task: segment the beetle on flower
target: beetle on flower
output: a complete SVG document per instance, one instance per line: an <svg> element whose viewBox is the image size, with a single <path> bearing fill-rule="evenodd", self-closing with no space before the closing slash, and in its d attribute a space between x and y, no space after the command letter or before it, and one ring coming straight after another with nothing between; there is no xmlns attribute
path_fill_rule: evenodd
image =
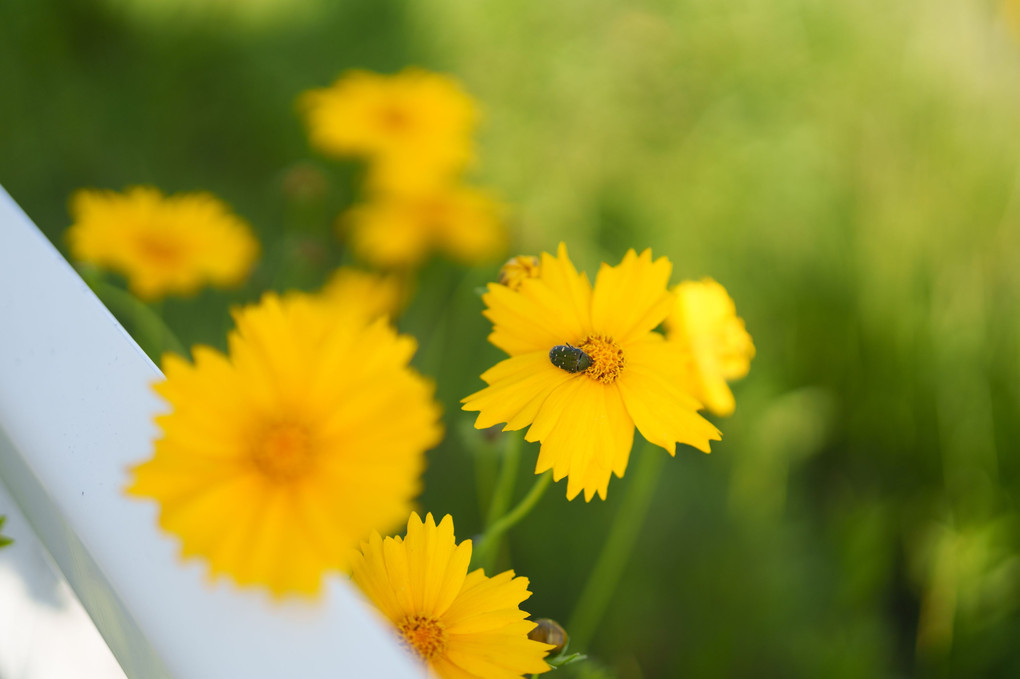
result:
<svg viewBox="0 0 1020 679"><path fill-rule="evenodd" d="M697 413L702 404L684 389L686 360L679 346L653 331L671 311L675 297L666 287L673 267L666 258L652 259L651 251L628 251L618 266L602 265L594 284L571 263L564 244L560 244L557 255L541 254L540 276L524 278L516 289L493 283L483 297L486 315L494 324L488 340L511 355L481 375L488 387L463 399L463 409L480 412L474 425L479 429L506 422L504 430L528 429L525 440L542 442L535 473L552 469L555 481L567 477L567 497L572 499L583 491L587 502L596 494L605 499L611 474L622 477L627 467L635 426L647 440L674 455L677 443L685 443L709 453L709 442L721 438L718 430Z"/></svg>

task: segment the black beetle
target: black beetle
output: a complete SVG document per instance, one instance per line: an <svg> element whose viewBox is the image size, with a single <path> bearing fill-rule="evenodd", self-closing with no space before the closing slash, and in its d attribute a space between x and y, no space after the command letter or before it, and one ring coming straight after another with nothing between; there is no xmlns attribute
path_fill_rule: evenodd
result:
<svg viewBox="0 0 1020 679"><path fill-rule="evenodd" d="M549 360L555 366L570 373L576 373L586 371L592 364L592 359L582 349L569 345L556 345L549 351Z"/></svg>

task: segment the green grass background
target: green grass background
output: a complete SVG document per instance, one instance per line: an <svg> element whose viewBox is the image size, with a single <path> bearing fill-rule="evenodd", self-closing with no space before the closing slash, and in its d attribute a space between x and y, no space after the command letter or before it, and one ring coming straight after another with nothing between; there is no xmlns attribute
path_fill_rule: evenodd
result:
<svg viewBox="0 0 1020 679"><path fill-rule="evenodd" d="M709 457L685 447L668 464L621 587L588 652L599 662L559 672L566 677L1020 677L1020 539L1016 500L1020 484L1020 174L1020 39L1010 31L997 2L976 0L637 0L350 1L10 0L0 4L0 182L63 251L68 195L77 188L153 184L166 191L206 189L222 197L254 225L264 245L264 258L246 289L165 302L166 318L185 342L222 345L230 323L226 310L268 288L315 288L346 255L330 231L334 216L358 197L358 166L327 160L310 151L294 108L296 95L356 66L390 73L412 64L456 74L485 107L477 180L498 190L514 208L514 251L550 250L564 239L583 268L616 262L628 247L650 247L674 261L674 280L712 275L728 287L759 348L750 376L736 387L738 408ZM479 441L456 401L482 385L477 375L499 359L472 287L494 277L495 266L465 270L437 260L420 272L417 296L399 325L420 339L419 368L436 378L449 436L431 456L422 508L454 516L461 539L481 529L477 480L470 451ZM629 479L612 481L608 501L566 503L561 482L514 532L502 562L531 578L533 594L525 609L566 621ZM310 169L326 179L326 194L304 200L292 190L295 173ZM523 494L536 449L527 448L518 493Z"/></svg>

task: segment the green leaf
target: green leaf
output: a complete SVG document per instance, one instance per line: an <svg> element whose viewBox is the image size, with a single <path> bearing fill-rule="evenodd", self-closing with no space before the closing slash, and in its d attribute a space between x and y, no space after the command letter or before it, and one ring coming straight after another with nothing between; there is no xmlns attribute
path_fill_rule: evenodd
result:
<svg viewBox="0 0 1020 679"><path fill-rule="evenodd" d="M553 669L559 669L568 665L583 661L587 659L587 656L583 654L575 652L568 655L564 655L562 654L551 659L547 658L546 661Z"/></svg>
<svg viewBox="0 0 1020 679"><path fill-rule="evenodd" d="M12 539L4 537L3 535L0 535L0 548L1 548L12 543L13 541ZM3 525L6 520L6 516L0 516L0 529L2 529Z"/></svg>

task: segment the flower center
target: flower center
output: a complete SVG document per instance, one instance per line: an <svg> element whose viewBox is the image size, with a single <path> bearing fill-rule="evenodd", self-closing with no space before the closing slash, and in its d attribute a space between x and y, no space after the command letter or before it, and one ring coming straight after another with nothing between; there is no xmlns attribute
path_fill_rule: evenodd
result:
<svg viewBox="0 0 1020 679"><path fill-rule="evenodd" d="M593 335L586 338L580 343L579 348L591 359L592 365L584 372L589 378L607 384L613 383L618 378L624 367L625 361L623 350L609 336Z"/></svg>
<svg viewBox="0 0 1020 679"><path fill-rule="evenodd" d="M444 624L432 618L418 615L413 615L406 618L397 626L408 646L412 648L423 660L428 661L445 651L448 640L448 635Z"/></svg>
<svg viewBox="0 0 1020 679"><path fill-rule="evenodd" d="M446 201L436 198L431 198L417 202L415 206L418 216L422 222L430 226L436 227L440 227L450 221L452 212L450 204Z"/></svg>
<svg viewBox="0 0 1020 679"><path fill-rule="evenodd" d="M280 483L290 482L305 475L310 470L313 456L309 433L304 426L288 422L271 425L255 444L252 454L252 460L256 468L270 480Z"/></svg>
<svg viewBox="0 0 1020 679"><path fill-rule="evenodd" d="M395 132L399 132L404 130L410 126L411 119L406 110L396 105L390 105L382 108L378 114L379 120L384 129Z"/></svg>
<svg viewBox="0 0 1020 679"><path fill-rule="evenodd" d="M137 234L135 243L142 257L149 262L164 266L174 266L180 261L184 253L181 244L170 239L147 233Z"/></svg>

